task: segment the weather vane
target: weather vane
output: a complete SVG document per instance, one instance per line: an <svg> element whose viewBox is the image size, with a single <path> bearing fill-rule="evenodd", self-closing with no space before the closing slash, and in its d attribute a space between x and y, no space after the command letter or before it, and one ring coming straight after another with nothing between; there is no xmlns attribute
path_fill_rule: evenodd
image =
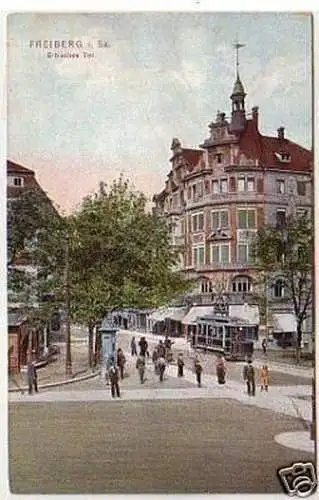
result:
<svg viewBox="0 0 319 500"><path fill-rule="evenodd" d="M246 46L244 45L246 44L242 44L238 42L238 38L236 38L236 42L233 45L233 46L236 50L236 70L238 75L239 61L239 49Z"/></svg>

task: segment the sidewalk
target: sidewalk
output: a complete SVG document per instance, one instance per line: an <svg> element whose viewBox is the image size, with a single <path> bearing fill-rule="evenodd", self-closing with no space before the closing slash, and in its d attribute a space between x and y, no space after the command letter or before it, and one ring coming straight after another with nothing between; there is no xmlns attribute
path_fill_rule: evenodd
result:
<svg viewBox="0 0 319 500"><path fill-rule="evenodd" d="M313 368L308 366L297 366L294 364L290 364L286 362L276 362L263 357L262 353L258 351L257 357L254 356L254 365L259 369L266 361L270 370L282 373L299 376L311 379L313 376ZM174 343L172 349L175 354L178 351L185 353L187 353L192 356L195 356L195 352L184 337L176 337L178 338L170 337ZM164 340L165 336L163 335L154 335L150 333L146 333L130 330L119 330L121 334L139 337L144 336L149 343L153 346L159 342L159 340ZM201 359L206 360L211 359L211 354L205 354L203 350L196 352L200 355ZM242 366L244 362L236 362L237 366Z"/></svg>
<svg viewBox="0 0 319 500"><path fill-rule="evenodd" d="M58 344L61 350L61 353L57 355L57 360L37 370L39 388L48 384L57 384L92 375L92 371L88 365L88 353L87 349L83 349L83 345L72 344L71 354L72 356L72 375L68 377L66 374L66 347L64 343ZM16 391L20 388L27 391L27 385L26 368L24 367L19 375L13 377L9 377L8 384L9 391ZM13 383L15 379L17 383Z"/></svg>

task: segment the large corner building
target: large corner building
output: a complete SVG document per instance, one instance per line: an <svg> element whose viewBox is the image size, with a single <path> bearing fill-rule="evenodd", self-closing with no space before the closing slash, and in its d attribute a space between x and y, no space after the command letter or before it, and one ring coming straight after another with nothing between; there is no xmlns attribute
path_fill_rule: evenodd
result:
<svg viewBox="0 0 319 500"><path fill-rule="evenodd" d="M176 245L183 244L185 249L181 259L181 268L187 277L198 278L197 296L193 298L193 304L209 304L213 299L213 295L222 291L227 294L229 303L242 307L242 316L254 302L254 288L256 284L256 274L251 256L252 242L259 227L265 224L281 224L289 214L312 211L312 185L313 153L290 140L286 136L284 128L280 126L274 136L264 136L259 129L259 112L256 106L248 114L245 104L246 93L237 69L237 75L231 96L231 115L228 119L225 113L218 112L216 119L209 126L209 136L197 149L185 148L176 137L172 142L171 168L163 190L154 197L155 211L164 216L173 224L172 243ZM274 333L295 332L295 323L291 302L287 301L283 280L278 275L269 285L268 293L270 314L267 323L272 325Z"/></svg>

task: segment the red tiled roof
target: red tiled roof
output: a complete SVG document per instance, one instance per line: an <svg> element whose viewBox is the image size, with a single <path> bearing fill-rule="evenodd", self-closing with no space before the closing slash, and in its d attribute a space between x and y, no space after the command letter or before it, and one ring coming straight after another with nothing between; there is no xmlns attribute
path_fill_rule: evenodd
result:
<svg viewBox="0 0 319 500"><path fill-rule="evenodd" d="M203 155L203 151L202 150L194 149L182 148L182 154L184 158L190 165L195 166L196 166Z"/></svg>
<svg viewBox="0 0 319 500"><path fill-rule="evenodd" d="M247 127L240 139L240 151L252 160L258 159L259 165L268 168L273 168L290 171L303 171L308 172L312 170L313 166L313 153L310 151L287 139L280 139L276 137L263 136L256 128L255 123L251 120L247 120ZM276 157L275 153L289 153L291 157L291 161L287 163L282 162Z"/></svg>
<svg viewBox="0 0 319 500"><path fill-rule="evenodd" d="M170 161L174 161L172 160L177 156L181 156L193 167L197 165L199 161L203 154L203 151L198 149L184 148L182 148L182 152L178 153L171 158L170 157Z"/></svg>
<svg viewBox="0 0 319 500"><path fill-rule="evenodd" d="M22 173L32 175L34 175L34 171L23 166L15 163L9 160L7 160L7 172L9 173L13 173L17 172L18 173Z"/></svg>

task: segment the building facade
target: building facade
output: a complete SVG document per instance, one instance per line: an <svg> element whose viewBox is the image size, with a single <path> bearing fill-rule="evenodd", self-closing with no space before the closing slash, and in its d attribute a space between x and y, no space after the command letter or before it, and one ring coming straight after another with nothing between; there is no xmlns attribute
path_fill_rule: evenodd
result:
<svg viewBox="0 0 319 500"><path fill-rule="evenodd" d="M225 113L218 112L215 120L209 126L209 137L196 149L184 148L176 137L172 142L171 168L163 190L153 198L156 213L165 217L172 225L172 245L184 245L180 266L186 277L197 278L198 287L192 302L209 304L217 294L226 294L230 303L246 305L254 303L257 284L257 276L252 257L252 243L258 229L265 224L282 224L288 215L307 212L311 215L312 207L312 184L313 156L312 152L289 140L283 127L278 128L276 136L264 136L259 129L259 107L253 107L250 113L246 113L245 104L246 94L237 70L237 76L231 96L231 117L227 119ZM284 282L278 277L268 284L269 312L266 324L273 323L274 331L295 331L294 318L291 303L286 302Z"/></svg>
<svg viewBox="0 0 319 500"><path fill-rule="evenodd" d="M24 191L29 190L33 190L39 203L46 202L51 213L57 215L58 214L51 201L36 179L34 171L9 160L7 162L7 189L8 227L7 229L8 237L8 324L10 349L9 356L9 365L11 370L19 370L21 365L25 364L33 352L36 357L44 350L48 347L48 342L47 329L34 326L29 316L29 308L36 309L39 307L39 299L31 286L24 285L19 292L15 287L10 287L10 277L14 276L14 272L24 273L29 279L30 283L36 282L39 270L33 262L27 247L23 249L17 254L13 255L10 249L10 232L11 232L9 211L14 210L14 204Z"/></svg>

